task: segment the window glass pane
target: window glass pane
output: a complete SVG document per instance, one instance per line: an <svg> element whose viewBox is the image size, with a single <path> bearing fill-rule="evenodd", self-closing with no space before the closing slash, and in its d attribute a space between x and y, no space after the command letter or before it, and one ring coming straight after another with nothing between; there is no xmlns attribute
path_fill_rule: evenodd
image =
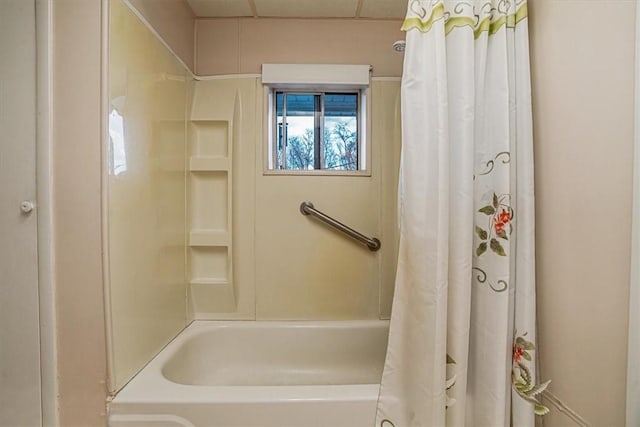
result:
<svg viewBox="0 0 640 427"><path fill-rule="evenodd" d="M276 92L275 100L276 108L276 122L275 139L276 162L275 169L283 169L282 153L283 129L283 100L284 96L282 92Z"/></svg>
<svg viewBox="0 0 640 427"><path fill-rule="evenodd" d="M285 105L286 109L286 162L285 169L298 170L310 170L314 169L315 157L315 129L316 95L310 94L287 93ZM282 116L281 112L278 116Z"/></svg>
<svg viewBox="0 0 640 427"><path fill-rule="evenodd" d="M324 141L324 161L326 169L339 170L358 170L358 93L325 93Z"/></svg>
<svg viewBox="0 0 640 427"><path fill-rule="evenodd" d="M273 148L275 168L291 170L312 170L317 169L351 171L359 171L360 163L359 107L360 96L358 92L343 93L333 92L318 93L302 92L274 91L275 123Z"/></svg>

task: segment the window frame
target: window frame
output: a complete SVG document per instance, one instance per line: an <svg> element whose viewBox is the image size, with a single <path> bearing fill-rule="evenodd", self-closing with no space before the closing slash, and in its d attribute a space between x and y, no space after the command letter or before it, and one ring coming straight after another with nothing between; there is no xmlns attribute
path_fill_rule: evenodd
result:
<svg viewBox="0 0 640 427"><path fill-rule="evenodd" d="M264 85L264 92L264 152L263 175L288 175L311 176L315 175L332 176L371 176L371 160L370 155L371 151L370 124L370 87L343 85L338 86L330 85L304 85L298 84L294 86L288 85ZM275 92L282 92L300 94L317 94L322 95L336 93L358 93L358 114L357 118L358 124L358 170L314 169L310 170L276 169L277 144L275 131L277 124L276 99ZM320 148L322 154L324 142L321 136ZM322 137L324 123L321 123L320 130Z"/></svg>

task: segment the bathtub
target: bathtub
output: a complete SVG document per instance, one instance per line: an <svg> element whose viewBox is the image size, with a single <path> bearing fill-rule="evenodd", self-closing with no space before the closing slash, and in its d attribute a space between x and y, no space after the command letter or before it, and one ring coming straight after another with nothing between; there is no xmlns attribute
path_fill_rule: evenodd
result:
<svg viewBox="0 0 640 427"><path fill-rule="evenodd" d="M370 427L374 425L375 411L387 343L388 321L257 321L194 321L123 388L109 404L109 426L114 427L253 427L328 427Z"/></svg>

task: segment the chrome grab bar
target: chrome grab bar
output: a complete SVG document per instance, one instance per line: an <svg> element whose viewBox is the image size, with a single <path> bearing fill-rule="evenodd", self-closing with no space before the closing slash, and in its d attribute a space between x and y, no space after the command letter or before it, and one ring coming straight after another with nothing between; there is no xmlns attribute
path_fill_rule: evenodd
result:
<svg viewBox="0 0 640 427"><path fill-rule="evenodd" d="M300 212L305 216L310 215L315 217L321 221L366 245L371 251L378 251L381 246L380 240L376 238L369 238L320 211L314 208L314 206L311 202L303 201L300 205Z"/></svg>

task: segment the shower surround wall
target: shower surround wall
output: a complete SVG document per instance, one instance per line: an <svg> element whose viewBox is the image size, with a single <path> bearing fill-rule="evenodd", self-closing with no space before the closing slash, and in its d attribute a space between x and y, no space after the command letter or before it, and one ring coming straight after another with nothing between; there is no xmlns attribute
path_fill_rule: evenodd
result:
<svg viewBox="0 0 640 427"><path fill-rule="evenodd" d="M242 79L227 79L195 82L193 94L190 119L188 123L189 131L188 217L189 235L187 254L188 274L188 307L190 319L253 319L255 315L254 232L255 211L254 200L254 142L256 133L256 94L257 78Z"/></svg>
<svg viewBox="0 0 640 427"><path fill-rule="evenodd" d="M264 174L266 92L258 74L195 78L139 18L145 10L134 12L124 0L110 1L109 138L106 155L108 270L109 289L110 391L117 391L193 319L373 319L389 317L397 246L395 211L400 140L399 101L399 78L375 79L371 82L367 150L371 152L370 176L277 176ZM300 214L298 207L303 200L309 200L346 223L383 241L382 249L375 253ZM386 49L396 37L397 28L383 33L388 41L374 49ZM381 68L388 70L399 63L399 56L392 61L382 61ZM326 59L330 62L347 62L341 54ZM371 23L359 26L361 32L370 30Z"/></svg>
<svg viewBox="0 0 640 427"><path fill-rule="evenodd" d="M396 208L397 181L400 145L399 81L374 81L370 84L371 112L366 145L371 154L370 176L301 176L264 174L265 160L259 155L256 164L256 277L260 278L256 285L256 318L261 319L374 319L387 316L386 308L390 301L382 300L381 295L389 296L388 290L394 285L395 263L386 261L397 258L397 224L391 214ZM299 213L299 204L306 200L313 202L316 208L332 216L368 236L378 237L382 243L381 250L372 253L364 246ZM265 138L259 137L256 141L256 153L264 153Z"/></svg>
<svg viewBox="0 0 640 427"><path fill-rule="evenodd" d="M188 270L190 319L375 319L389 316L397 247L395 212L399 146L399 81L372 81L370 95L372 99L368 148L372 153L371 176L281 176L263 173L265 165L264 91L259 77L239 77L228 76L195 82L190 126L190 160L188 209L189 227ZM317 206L357 229L380 238L384 244L379 252L373 253L364 247L300 214L298 205L305 200L313 201Z"/></svg>
<svg viewBox="0 0 640 427"><path fill-rule="evenodd" d="M185 168L187 96L191 80L187 71L121 0L112 0L110 21L109 98L108 197L108 227L110 298L110 328L113 389L119 389L187 324L185 294Z"/></svg>

